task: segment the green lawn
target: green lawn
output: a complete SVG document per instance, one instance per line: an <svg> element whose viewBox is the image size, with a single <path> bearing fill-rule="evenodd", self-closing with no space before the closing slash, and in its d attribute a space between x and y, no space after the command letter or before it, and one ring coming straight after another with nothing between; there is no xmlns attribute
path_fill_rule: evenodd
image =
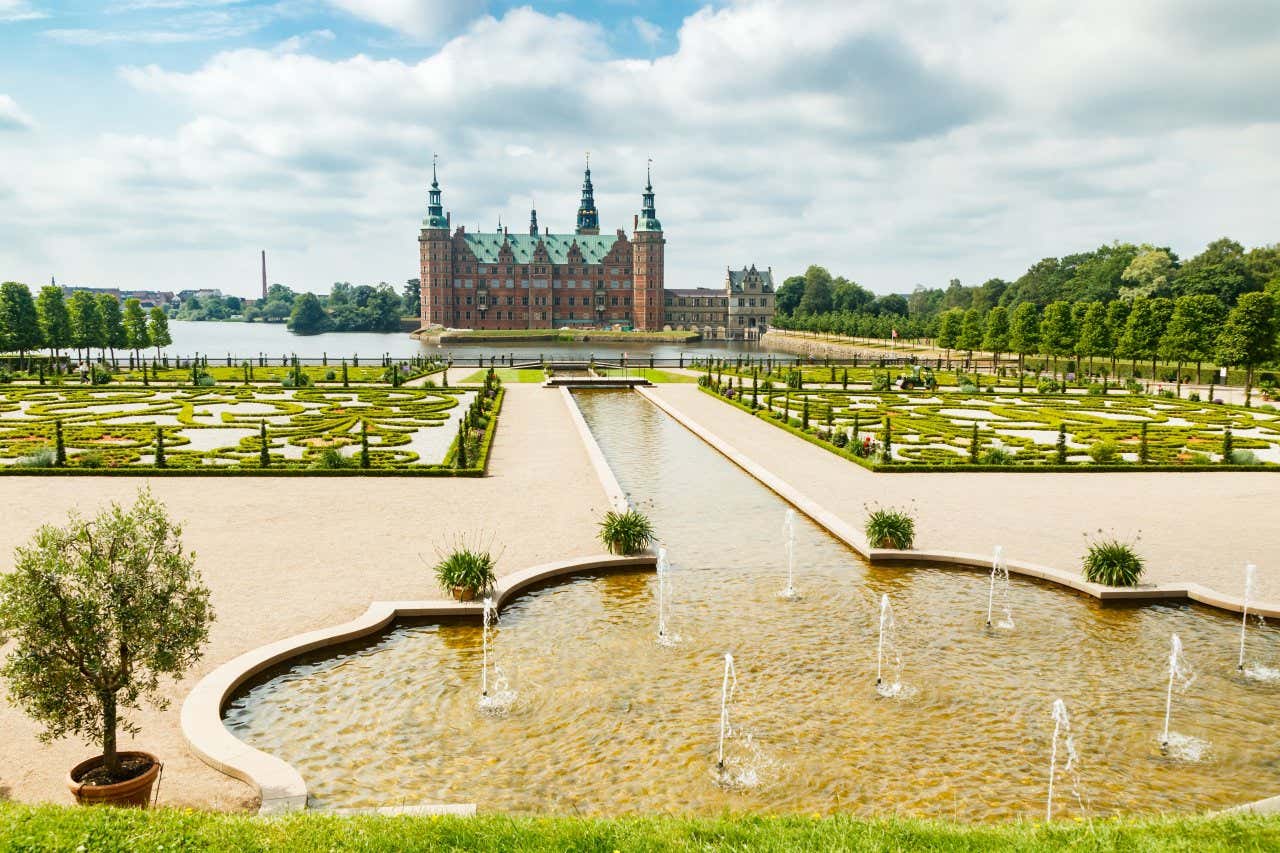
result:
<svg viewBox="0 0 1280 853"><path fill-rule="evenodd" d="M416 850L575 851L794 851L810 850L937 851L1015 850L1020 851L1259 851L1280 849L1280 820L1274 817L1140 818L1047 824L1032 822L988 826L897 818L880 819L734 816L706 819L660 816L613 819L553 818L516 818L487 815L471 818L379 817L335 817L314 813L268 818L172 810L142 811L102 808L0 805L0 850L166 851L175 850L245 851Z"/></svg>
<svg viewBox="0 0 1280 853"><path fill-rule="evenodd" d="M654 383L697 383L697 376L657 368L637 367L630 367L625 372L620 369L608 369L596 368L598 375L619 377L625 375L631 377L643 377Z"/></svg>
<svg viewBox="0 0 1280 853"><path fill-rule="evenodd" d="M544 372L540 369L535 368L531 369L493 368L499 379L504 383L541 383L545 378ZM482 384L489 369L485 368L472 373L464 379L462 384Z"/></svg>

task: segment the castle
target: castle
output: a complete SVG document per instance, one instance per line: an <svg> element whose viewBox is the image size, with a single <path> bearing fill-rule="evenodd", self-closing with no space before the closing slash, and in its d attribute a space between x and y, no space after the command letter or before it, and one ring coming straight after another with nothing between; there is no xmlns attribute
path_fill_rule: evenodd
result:
<svg viewBox="0 0 1280 853"><path fill-rule="evenodd" d="M434 163L426 218L420 233L420 326L498 330L579 328L584 329L618 328L637 331L692 330L714 338L754 338L766 331L774 310L772 273L755 270L727 271L724 290L664 290L664 233L656 212L651 176L647 173L640 212L634 217L631 238L620 228L612 235L601 235L588 161L574 233L551 233L549 228L539 232L536 209L531 211L528 232L520 235L500 226L493 232L468 232L463 225L452 231L450 215L445 212Z"/></svg>

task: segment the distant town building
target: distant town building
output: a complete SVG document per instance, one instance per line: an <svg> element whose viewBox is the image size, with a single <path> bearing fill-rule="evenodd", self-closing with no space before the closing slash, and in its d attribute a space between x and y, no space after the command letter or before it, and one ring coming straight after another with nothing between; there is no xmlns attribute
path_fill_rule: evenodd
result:
<svg viewBox="0 0 1280 853"><path fill-rule="evenodd" d="M68 296L76 292L86 292L94 294L107 294L113 296L122 303L129 299L138 299L143 308L160 307L169 307L175 300L174 292L165 291L141 290L123 290L119 288L111 288L69 285L60 285L64 296Z"/></svg>
<svg viewBox="0 0 1280 853"><path fill-rule="evenodd" d="M774 283L771 268L761 272L753 265L738 271L727 269L724 288L667 289L664 294L665 323L674 330L701 332L704 338L747 340L757 339L769 328L775 309Z"/></svg>
<svg viewBox="0 0 1280 853"><path fill-rule="evenodd" d="M584 178L576 228L572 234L538 231L536 210L531 210L528 234L519 234L500 227L494 232L468 232L461 226L451 233L451 218L444 211L434 166L427 215L420 232L420 321L423 327L439 326L487 329L619 328L642 330L662 330L665 235L656 214L651 180L647 180L642 196L642 209L634 218L631 239L622 228L612 235L601 235L588 162Z"/></svg>
<svg viewBox="0 0 1280 853"><path fill-rule="evenodd" d="M177 295L177 300L184 303L194 297L198 300L204 300L213 297L222 298L223 295L220 289L190 289L179 291Z"/></svg>

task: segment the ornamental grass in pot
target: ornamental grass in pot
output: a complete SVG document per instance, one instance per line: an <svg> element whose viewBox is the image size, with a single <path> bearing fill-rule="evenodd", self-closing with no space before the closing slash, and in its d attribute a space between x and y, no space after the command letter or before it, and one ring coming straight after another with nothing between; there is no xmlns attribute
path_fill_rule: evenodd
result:
<svg viewBox="0 0 1280 853"><path fill-rule="evenodd" d="M117 733L138 734L139 728L125 715L146 701L160 709L169 705L161 682L181 677L201 656L213 618L208 591L195 567L195 556L182 548L181 531L147 490L141 490L133 507L113 503L91 520L72 512L65 527L42 526L28 543L16 550L14 571L0 578L0 643L14 642L0 673L8 684L9 699L45 727L40 739L48 741L74 734L100 745L101 753L73 766L66 784L78 803L147 806L163 765L151 752L118 750Z"/></svg>
<svg viewBox="0 0 1280 853"><path fill-rule="evenodd" d="M441 588L448 590L458 601L473 601L480 594L490 590L497 579L494 570L495 560L488 550L460 544L440 560L434 568L436 578Z"/></svg>

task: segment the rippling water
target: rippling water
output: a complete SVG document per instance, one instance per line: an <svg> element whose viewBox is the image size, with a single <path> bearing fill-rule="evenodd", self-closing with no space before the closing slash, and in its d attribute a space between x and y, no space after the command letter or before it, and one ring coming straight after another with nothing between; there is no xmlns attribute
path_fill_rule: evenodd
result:
<svg viewBox="0 0 1280 853"><path fill-rule="evenodd" d="M1235 674L1239 622L1198 607L1106 608L1080 595L1014 578L1012 631L985 630L986 574L928 568L872 568L803 517L797 519L796 602L778 599L785 581L784 504L636 394L589 391L577 399L625 489L654 519L672 561L674 648L656 644L656 578L649 572L580 577L522 595L505 608L491 645L520 698L505 717L479 711L480 628L474 624L402 625L371 642L330 651L269 675L231 702L225 722L239 737L292 763L307 781L316 807L475 801L482 810L600 814L655 812L718 814L725 811L899 813L987 820L1043 815L1054 698L1066 700L1080 757L1079 802L1067 777L1057 779L1056 816L1098 816L1122 811L1205 810L1280 793L1280 760L1274 743L1280 686L1246 682ZM733 652L739 681L734 716L762 756L757 788L726 791L714 778L723 654ZM1197 679L1174 699L1172 731L1209 741L1209 753L1196 764L1167 760L1160 751L1169 638L1179 632ZM893 599L907 698L879 699L874 686L878 600L884 592ZM1250 627L1249 661L1274 666L1280 657L1278 632Z"/></svg>

